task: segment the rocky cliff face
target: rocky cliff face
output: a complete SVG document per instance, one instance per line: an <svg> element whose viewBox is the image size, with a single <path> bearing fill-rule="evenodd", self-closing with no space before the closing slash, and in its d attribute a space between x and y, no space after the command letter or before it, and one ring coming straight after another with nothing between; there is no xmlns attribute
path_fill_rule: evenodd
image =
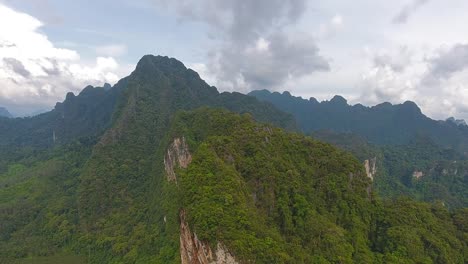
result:
<svg viewBox="0 0 468 264"><path fill-rule="evenodd" d="M364 165L367 177L368 177L372 180L373 180L375 176L377 171L376 168L376 157L373 157L375 158L365 160L364 163Z"/></svg>
<svg viewBox="0 0 468 264"><path fill-rule="evenodd" d="M165 156L164 163L165 169L167 176L167 180L177 182L177 178L174 170L176 166L183 168L187 168L191 161L192 157L189 151L188 146L186 142L184 137L180 138L175 138L169 147Z"/></svg>
<svg viewBox="0 0 468 264"><path fill-rule="evenodd" d="M191 232L190 228L186 220L186 215L185 210L182 209L180 212L180 245L181 263L184 264L237 264L238 262L234 258L227 250L225 246L218 241L217 246L216 252L213 253L213 251L208 244L203 242L198 239L196 233Z"/></svg>
<svg viewBox="0 0 468 264"><path fill-rule="evenodd" d="M207 243L200 241L197 237L196 233L192 232L186 219L186 211L182 208L179 213L180 227L180 248L181 264L236 264L238 263L222 243L218 242L215 253ZM175 173L175 167L187 168L192 160L192 156L189 150L188 145L184 137L180 138L175 138L168 148L165 156L164 163L167 179L168 181L177 183L177 177Z"/></svg>
<svg viewBox="0 0 468 264"><path fill-rule="evenodd" d="M212 251L210 247L199 240L198 239L195 233L192 233L188 224L186 220L186 214L183 208L180 212L180 245L181 263L186 264L211 263L208 261L213 259L213 255Z"/></svg>

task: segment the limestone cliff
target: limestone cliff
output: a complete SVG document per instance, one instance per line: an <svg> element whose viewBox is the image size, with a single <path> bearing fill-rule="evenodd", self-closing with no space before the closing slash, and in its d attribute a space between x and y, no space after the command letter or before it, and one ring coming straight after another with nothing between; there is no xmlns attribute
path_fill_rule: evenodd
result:
<svg viewBox="0 0 468 264"><path fill-rule="evenodd" d="M177 178L174 170L176 166L183 168L187 168L191 161L192 157L189 151L188 146L184 137L180 138L175 138L169 147L166 153L164 160L164 165L168 180L171 181L177 182Z"/></svg>
<svg viewBox="0 0 468 264"><path fill-rule="evenodd" d="M184 209L181 209L179 214L180 226L180 246L181 264L236 264L238 263L222 243L218 242L215 253L207 243L200 241L197 237L196 233L192 232L186 219L186 213ZM180 138L175 138L168 148L164 159L164 163L166 174L168 181L177 183L177 178L175 171L176 166L182 168L187 168L192 161L192 157L189 151L188 145L184 137Z"/></svg>
<svg viewBox="0 0 468 264"><path fill-rule="evenodd" d="M365 172L366 170L366 175L372 180L373 180L375 176L377 171L376 168L376 157L373 157L375 158L365 160L364 162Z"/></svg>
<svg viewBox="0 0 468 264"><path fill-rule="evenodd" d="M191 232L190 228L186 220L186 215L185 210L182 209L180 212L180 245L181 263L184 264L237 264L238 262L234 258L227 250L225 246L219 242L217 244L217 249L214 253L208 244L203 242L198 239L196 233Z"/></svg>

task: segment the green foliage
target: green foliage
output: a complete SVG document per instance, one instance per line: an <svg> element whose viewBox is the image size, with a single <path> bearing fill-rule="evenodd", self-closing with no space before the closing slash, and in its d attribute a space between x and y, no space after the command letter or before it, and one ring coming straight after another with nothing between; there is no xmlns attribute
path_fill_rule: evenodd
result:
<svg viewBox="0 0 468 264"><path fill-rule="evenodd" d="M8 171L0 176L0 260L11 258L21 258L39 256L52 255L64 248L70 247L77 231L76 226L77 220L76 190L79 183L79 175L83 165L90 153L91 146L78 142L69 145L53 149L35 157L35 159L17 160L16 163L10 165Z"/></svg>
<svg viewBox="0 0 468 264"><path fill-rule="evenodd" d="M0 130L6 137L0 139L0 262L22 261L67 261L62 256L88 263L179 263L180 211L185 209L189 225L199 238L213 247L220 241L242 262L259 263L384 263L444 262L463 263L466 259L466 210L454 211L451 215L444 207L406 201L393 204L381 203L373 193L359 161L350 154L332 146L295 133L288 133L271 125L255 123L254 118L292 130L294 124L289 116L264 103L238 94L218 94L215 88L209 86L195 73L176 60L162 57L144 56L131 76L121 81L120 89L111 100L109 94L89 88L83 95L68 98L65 108L70 109L71 119L61 128L68 133L53 146L50 142L50 130L56 119L48 114L26 120L0 121ZM186 137L193 161L186 169L176 168L177 184L167 181L164 169L164 159L169 145L177 137ZM15 136L12 132L18 123L32 129ZM205 108L193 110L202 106L215 106L244 114L240 115L220 109ZM94 120L90 115L102 107L105 111ZM83 126L75 133L70 132L76 126Z"/></svg>
<svg viewBox="0 0 468 264"><path fill-rule="evenodd" d="M327 131L320 131L313 134L317 138L335 145L352 153L362 161L375 158L377 162L376 168L377 172L373 186L383 198L396 198L402 195L406 195L418 200L433 202L441 201L451 209L464 207L468 207L468 184L466 177L468 170L468 163L463 156L452 150L442 148L426 137L419 136L413 139L408 145L390 145L384 146L372 145L357 135L348 133L344 134ZM415 171L421 172L423 177L417 178L413 175Z"/></svg>
<svg viewBox="0 0 468 264"><path fill-rule="evenodd" d="M448 211L444 207L405 200L382 204L368 192L370 183L362 170L362 166L351 156L330 146L296 134L289 134L268 126L256 124L248 115L239 116L217 110L201 109L196 111L179 114L172 133L173 137L185 137L193 153L193 160L187 170L180 169L177 173L182 194L182 207L186 209L190 224L201 240L210 242L213 248L218 240L226 244L238 259L260 263L384 263L388 262L411 263L464 263L463 251L465 247Z"/></svg>

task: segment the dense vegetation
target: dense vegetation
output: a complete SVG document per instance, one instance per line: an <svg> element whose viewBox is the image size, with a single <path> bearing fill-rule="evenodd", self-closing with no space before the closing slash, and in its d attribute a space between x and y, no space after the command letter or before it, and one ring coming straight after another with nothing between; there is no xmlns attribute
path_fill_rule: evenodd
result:
<svg viewBox="0 0 468 264"><path fill-rule="evenodd" d="M317 138L338 146L351 152L362 161L376 159L377 163L377 174L374 181L374 187L382 197L395 198L404 195L423 201L440 201L452 208L468 207L468 164L466 160L468 132L468 127L458 120L450 119L446 121L436 121L425 117L413 102L406 102L401 105L393 105L385 103L372 107L366 107L358 104L353 106L348 105L345 99L336 95L332 100L319 102L313 98L307 100L293 96L287 92L280 94L264 90L251 92L250 95L272 103L279 108L294 115L301 129Z"/></svg>
<svg viewBox="0 0 468 264"><path fill-rule="evenodd" d="M464 240L454 224L448 210L439 204L430 205L403 199L383 204L369 191L370 181L365 174L360 163L353 157L328 145L297 134L289 134L269 126L256 124L249 116L239 116L214 110L200 110L193 113L184 113L180 115L175 137L185 137L194 152L192 164L188 168L179 172L183 208L187 209L189 220L199 238L213 243L220 240L227 244L240 259L259 263L463 263Z"/></svg>
<svg viewBox="0 0 468 264"><path fill-rule="evenodd" d="M467 260L468 214L467 209L450 212L442 204L425 204L406 199L383 202L374 194L360 162L349 153L304 136L277 128L294 129L295 125L290 116L277 110L273 106L239 94L219 93L200 79L198 75L176 60L164 57L144 56L133 73L111 89L90 88L76 97L71 95L52 112L28 119L0 120L4 137L0 145L0 263L29 263L70 261L92 263L180 263L179 240L179 214L182 209L186 211L189 225L201 240L213 246L221 241L240 262L258 263L463 263ZM177 184L167 180L163 161L168 147L175 137L185 137L193 160L186 169L176 168ZM62 140L41 139L41 135L49 135L56 119L64 108L70 120L58 126ZM89 127L89 131L74 132L71 128L79 125ZM100 117L86 117L98 110L102 112ZM12 131L30 127L29 133L22 130L15 135Z"/></svg>
<svg viewBox="0 0 468 264"><path fill-rule="evenodd" d="M166 263L178 258L178 232L177 219L173 219L172 229L168 232L162 220L167 211L178 204L172 204L172 198L161 199L160 195L163 191L162 163L165 144L164 139L174 113L181 109L189 109L205 105L224 107L235 111L252 113L257 119L291 129L296 126L290 116L277 110L272 106L241 94L218 93L214 87L210 87L195 73L176 60L165 57L144 56L132 74L110 89L87 87L77 97L69 93L64 103L57 104L53 111L31 118L0 120L0 170L6 182L0 189L2 200L1 206L5 208L2 224L1 256L5 258L49 255L54 254L61 248L86 256L96 263L112 262L123 259L130 263L138 260L144 263L154 261ZM54 239L45 236L47 226L56 227L62 223L71 231L54 235ZM52 225L42 216L52 210L51 217L60 219ZM79 160L71 160L76 147L81 154ZM73 202L61 202L53 209L49 208L62 199ZM54 191L67 189L67 195ZM57 154L70 148L69 153ZM69 163L75 167L62 167ZM51 177L52 182L42 182Z"/></svg>
<svg viewBox="0 0 468 264"><path fill-rule="evenodd" d="M405 195L418 200L433 202L442 202L452 209L464 207L468 207L468 162L465 157L452 149L447 149L439 147L429 138L422 136L417 136L409 143L405 145L372 145L357 135L348 133L335 133L331 131L318 131L313 133L314 137L337 146L351 152L362 161L376 158L376 173L373 186L382 197L395 198Z"/></svg>

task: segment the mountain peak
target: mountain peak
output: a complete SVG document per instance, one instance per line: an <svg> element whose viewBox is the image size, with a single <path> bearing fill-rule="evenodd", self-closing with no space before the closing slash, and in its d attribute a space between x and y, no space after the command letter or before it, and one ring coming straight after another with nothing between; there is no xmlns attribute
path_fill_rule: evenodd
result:
<svg viewBox="0 0 468 264"><path fill-rule="evenodd" d="M13 117L9 111L5 108L4 107L0 107L0 117L4 117L11 118Z"/></svg>
<svg viewBox="0 0 468 264"><path fill-rule="evenodd" d="M412 101L406 101L401 105L403 108L415 113L422 114L421 110L418 106L417 104Z"/></svg>
<svg viewBox="0 0 468 264"><path fill-rule="evenodd" d="M343 105L347 105L347 100L343 97L339 95L335 95L330 101L330 103Z"/></svg>
<svg viewBox="0 0 468 264"><path fill-rule="evenodd" d="M183 71L188 70L183 63L176 59L165 56L156 55L144 55L139 61L136 67L136 72L148 73L149 71L159 70L165 73L169 71Z"/></svg>
<svg viewBox="0 0 468 264"><path fill-rule="evenodd" d="M458 126L468 126L465 120L463 119L455 119L454 117L450 117L446 119L446 122L452 123Z"/></svg>
<svg viewBox="0 0 468 264"><path fill-rule="evenodd" d="M111 89L113 87L108 83L106 83L103 85L103 89L107 91Z"/></svg>

